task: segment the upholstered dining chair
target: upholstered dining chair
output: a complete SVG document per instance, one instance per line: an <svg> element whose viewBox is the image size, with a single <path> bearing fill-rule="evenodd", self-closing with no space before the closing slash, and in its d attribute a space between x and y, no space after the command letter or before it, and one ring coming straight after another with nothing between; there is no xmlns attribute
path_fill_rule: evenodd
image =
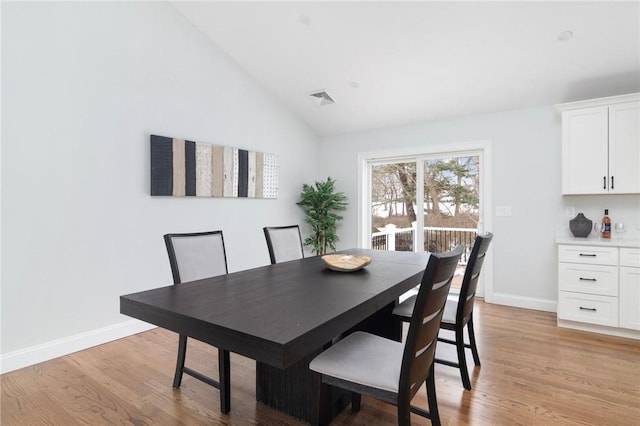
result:
<svg viewBox="0 0 640 426"><path fill-rule="evenodd" d="M228 273L224 240L221 230L208 232L173 234L165 234L164 238L172 271L174 285L189 285L184 283L204 278L222 275ZM229 351L218 349L218 358L219 376L218 380L208 377L197 371L185 366L187 343L188 339L186 335L180 334L175 374L173 384L174 389L181 386L183 374L187 374L218 389L220 393L220 407L222 413L228 413L230 409L230 362Z"/></svg>
<svg viewBox="0 0 640 426"><path fill-rule="evenodd" d="M471 390L471 384L467 367L465 353L465 348L471 349L475 366L481 365L475 338L473 322L473 311L476 291L480 273L490 244L493 237L492 233L477 236L468 260L459 294L450 294L447 300L441 324L442 329L454 331L455 340L439 337L438 340L444 343L455 345L457 350L457 362L436 358L435 362L460 369L461 378L465 389ZM409 321L416 297L412 296L397 306L393 312L405 321ZM469 337L469 344L465 343L463 332L466 325Z"/></svg>
<svg viewBox="0 0 640 426"><path fill-rule="evenodd" d="M461 245L451 252L431 255L427 264L416 299L405 344L364 332L355 332L321 353L311 361L309 368L321 375L320 398L319 404L327 390L326 385L336 386L352 392L352 412L358 412L362 393L383 401L397 406L398 424L402 426L411 424L410 416L412 412L431 419L432 425L440 425L437 403L433 370L433 364L439 328L451 282L463 250ZM411 400L426 380L429 411L411 405ZM315 424L320 422L320 413L317 409Z"/></svg>
<svg viewBox="0 0 640 426"><path fill-rule="evenodd" d="M302 240L300 230L298 225L292 225L290 226L266 227L263 228L268 248L271 264L273 264L303 258L304 256Z"/></svg>

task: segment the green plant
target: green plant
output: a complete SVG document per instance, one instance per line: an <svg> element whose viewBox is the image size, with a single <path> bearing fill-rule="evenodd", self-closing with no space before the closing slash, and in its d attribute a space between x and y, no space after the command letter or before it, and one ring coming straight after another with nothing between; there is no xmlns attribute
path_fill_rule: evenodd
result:
<svg viewBox="0 0 640 426"><path fill-rule="evenodd" d="M304 184L297 204L303 209L306 215L305 222L309 224L312 230L312 234L303 241L306 246L312 246L312 251L318 255L322 255L326 254L328 247L335 251L335 244L339 239L336 232L337 223L343 218L335 212L345 210L348 204L346 195L341 192L336 192L334 186L336 181L329 177L324 181L316 181L315 186Z"/></svg>

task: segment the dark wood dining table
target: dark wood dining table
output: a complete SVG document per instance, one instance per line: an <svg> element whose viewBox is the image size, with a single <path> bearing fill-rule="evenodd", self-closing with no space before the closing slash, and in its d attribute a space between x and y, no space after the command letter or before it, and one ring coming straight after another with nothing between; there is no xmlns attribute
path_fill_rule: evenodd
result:
<svg viewBox="0 0 640 426"><path fill-rule="evenodd" d="M350 249L339 252L344 254L369 256L373 261L363 269L352 272L338 272L328 269L317 256L247 270L181 284L120 296L121 313L256 360L256 399L261 402L308 422L316 416L326 423L349 402L336 393L326 407L318 407L319 379L308 370L308 363L337 337L356 329L362 329L395 339L401 339L402 323L392 317L391 311L402 294L419 284L429 257L429 253L395 252L360 249Z"/></svg>

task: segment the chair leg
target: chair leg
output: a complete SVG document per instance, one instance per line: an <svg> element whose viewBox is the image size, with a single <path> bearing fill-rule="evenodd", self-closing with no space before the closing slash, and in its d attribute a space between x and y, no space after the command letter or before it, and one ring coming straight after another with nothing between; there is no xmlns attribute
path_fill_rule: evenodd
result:
<svg viewBox="0 0 640 426"><path fill-rule="evenodd" d="M399 402L397 406L398 426L411 426L411 410L410 401L406 401L403 403Z"/></svg>
<svg viewBox="0 0 640 426"><path fill-rule="evenodd" d="M219 382L220 401L221 413L226 414L230 412L230 403L231 399L230 394L230 356L229 351L218 349Z"/></svg>
<svg viewBox="0 0 640 426"><path fill-rule="evenodd" d="M432 363L429 376L426 381L426 386L427 394L429 409L429 415L431 422L433 426L441 426L438 409L435 383L434 364Z"/></svg>
<svg viewBox="0 0 640 426"><path fill-rule="evenodd" d="M173 388L180 388L182 378L185 361L187 344L187 336L180 334L179 337L179 344L177 357L175 374L174 375Z"/></svg>
<svg viewBox="0 0 640 426"><path fill-rule="evenodd" d="M469 334L470 346L476 367L481 365L479 356L476 343L473 322L473 314L471 314L470 318L467 324L468 334Z"/></svg>
<svg viewBox="0 0 640 426"><path fill-rule="evenodd" d="M471 385L470 381L467 367L466 362L465 352L464 333L463 334L464 329L460 327L456 327L455 336L456 334L456 346L458 358L458 362L463 385L466 390L471 390Z"/></svg>
<svg viewBox="0 0 640 426"><path fill-rule="evenodd" d="M360 411L361 405L361 394L354 392L352 392L352 396L351 409L352 413L356 413Z"/></svg>

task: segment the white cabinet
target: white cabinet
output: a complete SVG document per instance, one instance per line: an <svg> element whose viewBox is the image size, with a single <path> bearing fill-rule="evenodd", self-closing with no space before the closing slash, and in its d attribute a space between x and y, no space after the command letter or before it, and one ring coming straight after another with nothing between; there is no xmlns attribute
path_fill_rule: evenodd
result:
<svg viewBox="0 0 640 426"><path fill-rule="evenodd" d="M640 94L626 95L558 105L558 110L562 111L562 194L575 194L640 193L640 173L637 165L640 160Z"/></svg>
<svg viewBox="0 0 640 426"><path fill-rule="evenodd" d="M558 250L558 281L559 285L558 306L558 319L589 323L613 327L618 327L618 248L589 246L579 246L559 245Z"/></svg>
<svg viewBox="0 0 640 426"><path fill-rule="evenodd" d="M609 192L622 194L633 193L640 193L640 170L639 166L640 158L640 101L615 104L609 106Z"/></svg>
<svg viewBox="0 0 640 426"><path fill-rule="evenodd" d="M607 143L608 135L608 107L597 107L566 111L562 112L562 174L563 178L562 187L563 194L589 194L603 191L603 177L608 176L608 147Z"/></svg>
<svg viewBox="0 0 640 426"><path fill-rule="evenodd" d="M619 323L620 327L637 330L640 330L640 249L624 248L620 248L620 292L619 294L620 302Z"/></svg>
<svg viewBox="0 0 640 426"><path fill-rule="evenodd" d="M640 339L640 247L620 247L616 246L585 242L573 244L558 244L558 302L557 317L559 326L574 328Z"/></svg>

